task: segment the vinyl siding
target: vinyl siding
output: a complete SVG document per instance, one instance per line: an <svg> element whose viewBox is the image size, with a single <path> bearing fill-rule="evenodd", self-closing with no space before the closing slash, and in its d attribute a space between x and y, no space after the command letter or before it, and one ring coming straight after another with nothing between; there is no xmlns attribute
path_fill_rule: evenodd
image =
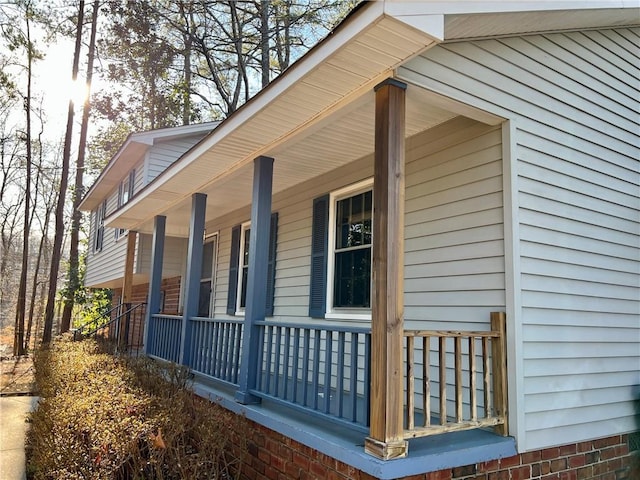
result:
<svg viewBox="0 0 640 480"><path fill-rule="evenodd" d="M445 44L424 53L399 70L400 77L513 121L515 127L513 168L517 175L513 187L520 258L516 260L521 286L519 318L521 337L515 347L519 358L511 359L520 369L522 391L509 391L517 396L518 446L521 451L581 441L635 430L634 402L640 380L640 254L640 210L639 89L638 28L606 31L591 31Z"/></svg>
<svg viewBox="0 0 640 480"><path fill-rule="evenodd" d="M127 242L126 235L116 239L115 228L105 227L104 232L103 246L102 250L97 252L93 251L93 242L87 256L86 264L85 285L89 287L102 287L106 285L113 286L115 281L124 277ZM134 194L143 187L144 173L143 162L139 162L135 166ZM106 216L112 214L118 207L118 186L107 196L107 203ZM138 256L140 240L139 235L136 246L136 256L134 260L134 273L141 273L139 263L142 258ZM95 238L95 209L91 213L90 236L92 243Z"/></svg>
<svg viewBox="0 0 640 480"><path fill-rule="evenodd" d="M159 141L152 146L147 153L145 164L146 173L145 184L149 183L153 180L168 167L205 136L206 132L204 133L184 138L174 139L166 141Z"/></svg>

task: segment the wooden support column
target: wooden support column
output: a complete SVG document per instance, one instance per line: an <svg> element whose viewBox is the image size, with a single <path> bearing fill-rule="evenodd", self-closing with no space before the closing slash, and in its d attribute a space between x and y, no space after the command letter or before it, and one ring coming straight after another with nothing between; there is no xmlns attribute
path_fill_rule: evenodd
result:
<svg viewBox="0 0 640 480"><path fill-rule="evenodd" d="M185 280L184 299L184 304L181 333L181 341L179 357L179 363L183 365L187 365L190 363L191 329L189 324L190 318L196 316L198 312L200 285L202 265L203 244L205 225L206 202L207 194L199 193L192 194L192 204Z"/></svg>
<svg viewBox="0 0 640 480"><path fill-rule="evenodd" d="M133 277L134 270L135 250L137 235L137 231L129 231L127 235L127 245L123 283L121 302L121 307L120 316L129 309L132 297ZM127 337L128 332L127 323L129 316L122 315L120 319L118 327L118 345L122 347L126 346L128 340Z"/></svg>
<svg viewBox="0 0 640 480"><path fill-rule="evenodd" d="M145 318L143 347L146 354L149 339L153 339L154 332L151 329L152 323L151 319L152 315L160 312L161 287L164 249L166 221L166 216L156 216L154 219L154 229L152 241L151 262L148 299L147 308Z"/></svg>
<svg viewBox="0 0 640 480"><path fill-rule="evenodd" d="M371 367L370 435L365 442L365 451L381 459L401 458L408 454L408 442L404 440L403 413L403 365L404 215L405 182L404 175L405 153L405 98L406 84L388 78L376 87L375 128L373 237Z"/></svg>
<svg viewBox="0 0 640 480"><path fill-rule="evenodd" d="M249 255L248 276L242 350L241 368L239 374L239 388L235 395L236 401L243 404L260 403L260 398L253 395L250 391L255 388L258 372L257 355L262 347L258 329L256 322L265 320L266 314L266 307L271 216L273 164L275 159L261 155L254 160L254 169L251 218L251 231L249 241Z"/></svg>
<svg viewBox="0 0 640 480"><path fill-rule="evenodd" d="M508 435L508 418L507 375L506 346L506 314L503 312L491 312L490 318L492 331L500 332L499 336L492 339L492 383L494 402L495 416L503 418L504 422L495 426L496 433L504 436Z"/></svg>

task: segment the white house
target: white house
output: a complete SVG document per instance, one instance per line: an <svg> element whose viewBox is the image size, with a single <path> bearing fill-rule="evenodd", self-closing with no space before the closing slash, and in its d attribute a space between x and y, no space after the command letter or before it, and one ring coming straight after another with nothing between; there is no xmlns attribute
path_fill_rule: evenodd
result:
<svg viewBox="0 0 640 480"><path fill-rule="evenodd" d="M268 478L267 469L291 469L281 474L391 478L445 471L439 478L486 478L487 473L507 471L511 478L599 478L600 474L629 475L630 449L638 448L637 404L640 393L640 10L636 1L516 2L451 1L399 2L386 1L361 3L336 30L254 98L219 125L187 126L132 135L86 195L80 208L91 212L91 249L87 262L87 285L118 289L126 302L147 302L144 347L147 355L184 364L194 371L196 391L253 421L256 436L279 439L297 454L256 454L251 463L256 478ZM310 448L324 459L322 475L312 454L308 463L293 460Z"/></svg>

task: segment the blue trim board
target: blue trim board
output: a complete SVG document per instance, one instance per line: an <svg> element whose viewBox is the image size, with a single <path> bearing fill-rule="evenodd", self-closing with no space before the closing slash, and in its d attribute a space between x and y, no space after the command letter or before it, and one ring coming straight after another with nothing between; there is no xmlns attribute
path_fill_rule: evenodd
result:
<svg viewBox="0 0 640 480"><path fill-rule="evenodd" d="M511 437L503 437L486 430L474 430L455 432L409 440L409 456L402 459L382 461L364 452L364 434L350 430L307 414L288 408L265 399L261 404L241 405L234 400L235 387L223 387L196 374L193 388L196 394L220 405L257 423L381 480L388 480L483 462L516 455L515 440Z"/></svg>

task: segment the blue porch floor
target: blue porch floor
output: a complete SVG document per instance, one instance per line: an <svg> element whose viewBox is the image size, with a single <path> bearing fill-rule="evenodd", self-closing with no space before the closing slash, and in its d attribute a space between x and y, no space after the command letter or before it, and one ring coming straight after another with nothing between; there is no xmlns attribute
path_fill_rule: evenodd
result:
<svg viewBox="0 0 640 480"><path fill-rule="evenodd" d="M299 411L293 410L265 399L259 405L240 405L234 399L234 390L212 382L205 377L195 375L194 390L200 396L220 404L231 411L238 413L255 422L379 479L386 480L462 466L516 455L515 440L511 437L503 437L486 430L472 430L442 434L410 440L408 458L382 461L364 452L364 434Z"/></svg>

